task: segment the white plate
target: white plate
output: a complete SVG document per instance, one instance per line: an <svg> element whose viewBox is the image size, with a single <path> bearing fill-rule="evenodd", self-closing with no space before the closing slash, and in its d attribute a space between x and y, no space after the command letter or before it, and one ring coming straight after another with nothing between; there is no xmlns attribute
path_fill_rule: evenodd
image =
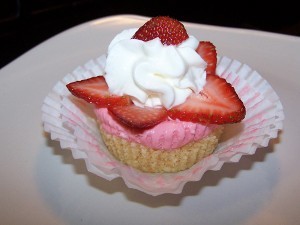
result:
<svg viewBox="0 0 300 225"><path fill-rule="evenodd" d="M300 38L292 36L255 31L185 23L188 32L203 40L211 40L217 47L219 54L238 60L254 68L268 81L279 96L283 105L285 114L284 127L278 138L271 140L268 147L259 149L254 156L245 156L237 163L225 164L220 171L208 171L199 182L191 182L186 185L181 194L166 194L154 197L127 187L120 178L109 182L87 171L83 160L74 160L69 150L62 150L56 141L52 141L44 134L41 119L41 106L44 99L55 83L77 66L104 53L108 44L114 35L125 28L140 26L149 18L131 15L117 15L88 22L63 32L39 45L1 69L0 74L0 141L1 145L0 172L1 179L0 190L0 212L1 224L73 224L123 224L181 224L223 224L297 224L300 220L299 210L300 202L300 180L298 172L300 168L300 153L297 140L300 133L300 108L299 103L300 91Z"/></svg>

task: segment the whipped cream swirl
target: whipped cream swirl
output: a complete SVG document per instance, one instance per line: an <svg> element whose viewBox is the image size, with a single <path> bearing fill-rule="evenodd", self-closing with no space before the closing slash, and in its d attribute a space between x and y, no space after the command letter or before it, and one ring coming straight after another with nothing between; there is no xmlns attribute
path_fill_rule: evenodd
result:
<svg viewBox="0 0 300 225"><path fill-rule="evenodd" d="M108 85L110 92L117 95L127 95L131 96L134 103L139 106L162 107L169 109L184 102L189 95L193 92L197 93L202 90L206 80L206 63L195 50L200 42L195 37L191 36L179 45L175 46L169 45L163 45L158 38L146 42L131 38L137 30L137 28L125 30L115 36L108 48L104 77Z"/></svg>

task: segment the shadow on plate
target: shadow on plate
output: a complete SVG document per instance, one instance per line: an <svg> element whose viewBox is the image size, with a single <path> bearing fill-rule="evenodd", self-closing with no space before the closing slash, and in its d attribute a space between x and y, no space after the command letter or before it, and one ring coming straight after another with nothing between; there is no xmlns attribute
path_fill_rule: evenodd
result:
<svg viewBox="0 0 300 225"><path fill-rule="evenodd" d="M122 192L129 201L137 202L146 206L155 208L167 205L172 206L179 206L184 198L190 196L201 196L201 194L205 189L217 187L222 180L226 178L234 179L242 171L249 171L257 163L264 162L268 154L273 153L275 144L279 142L280 134L278 138L270 140L268 147L258 149L254 155L246 155L241 158L239 162L235 163L225 163L219 171L207 171L203 176L200 181L193 181L186 183L181 194L164 194L156 196L152 196L135 189L128 188L121 178L117 178L111 181L109 181L92 173L87 170L84 160L80 159L74 159L70 151L66 149L61 149L59 142L48 139L48 145L52 150L52 154L55 156L60 156L61 160L63 164L71 164L73 169L76 174L84 175L87 179L88 183L93 187L104 193L111 194Z"/></svg>

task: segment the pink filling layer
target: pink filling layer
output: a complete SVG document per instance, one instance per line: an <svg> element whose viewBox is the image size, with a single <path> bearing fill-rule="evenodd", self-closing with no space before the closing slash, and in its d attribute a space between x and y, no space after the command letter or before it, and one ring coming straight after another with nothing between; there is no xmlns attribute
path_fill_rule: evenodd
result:
<svg viewBox="0 0 300 225"><path fill-rule="evenodd" d="M152 128L144 130L138 130L130 128L121 124L110 114L106 108L99 108L94 110L98 120L102 128L108 133L133 142L139 143L148 147L156 149L172 150L173 149L178 148L192 141L196 141L201 139L209 135L219 125L212 125L204 126L204 125L176 120L168 120L161 123L157 125Z"/></svg>

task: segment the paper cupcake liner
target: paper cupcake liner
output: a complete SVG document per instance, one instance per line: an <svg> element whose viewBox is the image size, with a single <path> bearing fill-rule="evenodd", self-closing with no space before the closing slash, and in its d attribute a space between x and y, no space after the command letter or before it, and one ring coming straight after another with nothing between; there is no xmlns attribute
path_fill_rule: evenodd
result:
<svg viewBox="0 0 300 225"><path fill-rule="evenodd" d="M246 117L241 123L237 124L226 125L224 137L213 154L202 160L189 169L181 172L174 173L152 174L139 171L123 164L112 157L108 151L100 135L95 115L93 113L92 106L83 101L72 96L66 87L67 83L103 74L105 61L105 56L103 55L96 59L91 60L82 66L77 67L72 73L66 75L62 80L57 82L53 89L45 98L42 107L42 118L44 130L51 134L51 139L59 141L61 148L71 150L72 154L75 159L84 159L86 164L87 170L105 179L110 180L121 177L129 188L133 188L154 196L166 193L171 193L176 194L181 193L185 184L190 181L199 181L207 170L220 170L222 166L225 162L238 162L243 155L254 154L257 148L264 147L268 145L270 139L277 137L278 133L283 127L284 114L282 105L278 96L271 86L259 73L252 69L247 65L227 57L222 57L218 58L217 73L233 85L246 107Z"/></svg>

